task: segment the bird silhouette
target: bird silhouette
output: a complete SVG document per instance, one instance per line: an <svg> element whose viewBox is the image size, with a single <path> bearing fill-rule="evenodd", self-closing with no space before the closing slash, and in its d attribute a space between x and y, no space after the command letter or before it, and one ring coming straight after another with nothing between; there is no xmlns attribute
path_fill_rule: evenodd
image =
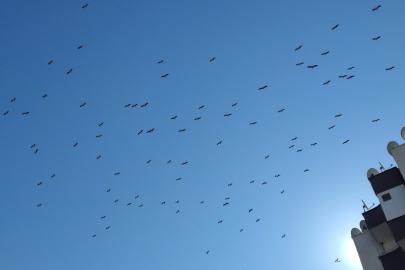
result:
<svg viewBox="0 0 405 270"><path fill-rule="evenodd" d="M179 200L178 200L174 203L179 203Z"/></svg>
<svg viewBox="0 0 405 270"><path fill-rule="evenodd" d="M128 104L123 107L128 107L132 105L130 104Z"/></svg>
<svg viewBox="0 0 405 270"><path fill-rule="evenodd" d="M181 164L184 165L188 164L188 161L184 162Z"/></svg>
<svg viewBox="0 0 405 270"><path fill-rule="evenodd" d="M76 147L78 144L79 143L75 143L73 147Z"/></svg>
<svg viewBox="0 0 405 270"><path fill-rule="evenodd" d="M181 178L177 178L176 181L182 180L181 179Z"/></svg>
<svg viewBox="0 0 405 270"><path fill-rule="evenodd" d="M262 185L267 184L267 182L263 182Z"/></svg>
<svg viewBox="0 0 405 270"><path fill-rule="evenodd" d="M100 159L101 157L101 155L100 155L95 159Z"/></svg>
<svg viewBox="0 0 405 270"><path fill-rule="evenodd" d="M150 133L154 131L156 129L154 128L153 128L149 130L145 133Z"/></svg>
<svg viewBox="0 0 405 270"><path fill-rule="evenodd" d="M229 184L228 185L228 186L232 186L232 183L231 183Z"/></svg>
<svg viewBox="0 0 405 270"><path fill-rule="evenodd" d="M372 11L377 11L381 6L382 5L378 5L378 6L372 9Z"/></svg>
<svg viewBox="0 0 405 270"><path fill-rule="evenodd" d="M69 74L72 72L72 69L71 69L66 73Z"/></svg>
<svg viewBox="0 0 405 270"><path fill-rule="evenodd" d="M89 4L84 4L86 5L82 6L82 8L86 8L88 5Z"/></svg>
<svg viewBox="0 0 405 270"><path fill-rule="evenodd" d="M327 85L328 84L332 81L330 80L326 81L328 82L323 83L323 85Z"/></svg>
<svg viewBox="0 0 405 270"><path fill-rule="evenodd" d="M232 107L236 106L238 103L234 103L233 105L232 103Z"/></svg>
<svg viewBox="0 0 405 270"><path fill-rule="evenodd" d="M102 135L96 135L96 138L98 138L102 137Z"/></svg>
<svg viewBox="0 0 405 270"><path fill-rule="evenodd" d="M148 102L142 105L140 106L142 107L146 107L148 104Z"/></svg>
<svg viewBox="0 0 405 270"><path fill-rule="evenodd" d="M302 48L302 45L298 46L295 50L296 51Z"/></svg>
<svg viewBox="0 0 405 270"><path fill-rule="evenodd" d="M261 219L257 219L256 222L259 222L260 220Z"/></svg>
<svg viewBox="0 0 405 270"><path fill-rule="evenodd" d="M223 222L223 220L221 220L217 222L219 223L219 224Z"/></svg>
<svg viewBox="0 0 405 270"><path fill-rule="evenodd" d="M313 65L311 66L307 66L307 68L311 68L312 69L318 66L319 65Z"/></svg>
<svg viewBox="0 0 405 270"><path fill-rule="evenodd" d="M222 205L225 206L226 206L230 203L227 202Z"/></svg>
<svg viewBox="0 0 405 270"><path fill-rule="evenodd" d="M139 131L137 135L140 135L143 131L142 129L140 132Z"/></svg>
<svg viewBox="0 0 405 270"><path fill-rule="evenodd" d="M57 175L54 174L50 177L53 178Z"/></svg>
<svg viewBox="0 0 405 270"><path fill-rule="evenodd" d="M149 160L148 159L147 164L151 162L151 160Z"/></svg>
<svg viewBox="0 0 405 270"><path fill-rule="evenodd" d="M297 139L298 138L296 137L291 140L293 141Z"/></svg>
<svg viewBox="0 0 405 270"><path fill-rule="evenodd" d="M322 55L326 55L331 51L327 51L321 54Z"/></svg>
<svg viewBox="0 0 405 270"><path fill-rule="evenodd" d="M137 207L143 207L143 204L142 204Z"/></svg>
<svg viewBox="0 0 405 270"><path fill-rule="evenodd" d="M53 62L51 59L48 63L48 65L52 64Z"/></svg>
<svg viewBox="0 0 405 270"><path fill-rule="evenodd" d="M318 143L312 143L311 146L314 146Z"/></svg>
<svg viewBox="0 0 405 270"><path fill-rule="evenodd" d="M269 158L269 155L268 155L264 157L266 158L265 159Z"/></svg>
<svg viewBox="0 0 405 270"><path fill-rule="evenodd" d="M204 105L203 105L198 108L198 109L202 109L206 106Z"/></svg>
<svg viewBox="0 0 405 270"><path fill-rule="evenodd" d="M107 192L110 192L111 190L112 189L108 189Z"/></svg>
<svg viewBox="0 0 405 270"><path fill-rule="evenodd" d="M284 193L284 189L281 193L282 195Z"/></svg>
<svg viewBox="0 0 405 270"><path fill-rule="evenodd" d="M240 232L243 232L243 229L241 229Z"/></svg>
<svg viewBox="0 0 405 270"><path fill-rule="evenodd" d="M371 40L375 40L376 41L382 37L380 36L376 36L378 37L375 37Z"/></svg>
<svg viewBox="0 0 405 270"><path fill-rule="evenodd" d="M105 219L106 216L102 216L101 219Z"/></svg>
<svg viewBox="0 0 405 270"><path fill-rule="evenodd" d="M79 106L79 107L83 107L87 104L85 103L84 103Z"/></svg>
<svg viewBox="0 0 405 270"><path fill-rule="evenodd" d="M100 128L104 123L103 122L98 125Z"/></svg>
<svg viewBox="0 0 405 270"><path fill-rule="evenodd" d="M262 90L268 87L267 85L260 87L259 90Z"/></svg>
<svg viewBox="0 0 405 270"><path fill-rule="evenodd" d="M77 48L79 49L83 48L83 45L81 45Z"/></svg>
<svg viewBox="0 0 405 270"><path fill-rule="evenodd" d="M37 207L43 206L42 205L42 204L38 204Z"/></svg>
<svg viewBox="0 0 405 270"><path fill-rule="evenodd" d="M37 148L34 153L35 155L38 151L38 150Z"/></svg>
<svg viewBox="0 0 405 270"><path fill-rule="evenodd" d="M280 177L280 174L278 174L274 176L277 178Z"/></svg>
<svg viewBox="0 0 405 270"><path fill-rule="evenodd" d="M394 66L390 67L385 69L388 70L388 71L393 69L394 68L396 67Z"/></svg>
<svg viewBox="0 0 405 270"><path fill-rule="evenodd" d="M203 201L199 202L202 204L205 202Z"/></svg>
<svg viewBox="0 0 405 270"><path fill-rule="evenodd" d="M250 123L250 125L254 125L258 123L257 122L254 122Z"/></svg>
<svg viewBox="0 0 405 270"><path fill-rule="evenodd" d="M206 251L206 254L209 254L209 251Z"/></svg>
<svg viewBox="0 0 405 270"><path fill-rule="evenodd" d="M350 70L354 68L354 66L353 66L349 68L347 69Z"/></svg>
<svg viewBox="0 0 405 270"><path fill-rule="evenodd" d="M96 235L91 236L94 237L96 237Z"/></svg>
<svg viewBox="0 0 405 270"><path fill-rule="evenodd" d="M138 195L134 197L136 198L135 199L139 198L139 195Z"/></svg>
<svg viewBox="0 0 405 270"><path fill-rule="evenodd" d="M30 147L32 148L36 146L36 144L34 144Z"/></svg>
<svg viewBox="0 0 405 270"><path fill-rule="evenodd" d="M159 64L163 63L164 60L161 60L157 63Z"/></svg>
<svg viewBox="0 0 405 270"><path fill-rule="evenodd" d="M214 61L216 58L217 57L212 57L214 58L210 59L210 62Z"/></svg>
<svg viewBox="0 0 405 270"><path fill-rule="evenodd" d="M284 238L285 238L286 235L285 234L281 237Z"/></svg>
<svg viewBox="0 0 405 270"><path fill-rule="evenodd" d="M342 143L345 144L349 142L349 140L346 140L346 141Z"/></svg>
<svg viewBox="0 0 405 270"><path fill-rule="evenodd" d="M139 104L133 104L131 107L133 108L137 106Z"/></svg>
<svg viewBox="0 0 405 270"><path fill-rule="evenodd" d="M253 209L249 209L248 213L249 211L249 214L252 210L253 212Z"/></svg>
<svg viewBox="0 0 405 270"><path fill-rule="evenodd" d="M339 78L344 78L348 76L349 75L340 75Z"/></svg>
<svg viewBox="0 0 405 270"><path fill-rule="evenodd" d="M339 115L335 115L335 117L341 117L343 115L341 114L337 114Z"/></svg>
<svg viewBox="0 0 405 270"><path fill-rule="evenodd" d="M304 172L309 172L309 169L305 169L307 170L304 170Z"/></svg>
<svg viewBox="0 0 405 270"><path fill-rule="evenodd" d="M201 118L202 117L198 117L193 120L200 120Z"/></svg>
<svg viewBox="0 0 405 270"><path fill-rule="evenodd" d="M9 112L10 111L5 111L7 112L3 113L3 115L7 115Z"/></svg>
<svg viewBox="0 0 405 270"><path fill-rule="evenodd" d="M347 79L351 79L355 77L355 75L350 75L352 76L347 77Z"/></svg>
<svg viewBox="0 0 405 270"><path fill-rule="evenodd" d="M22 115L28 115L30 113L28 112L23 112Z"/></svg>
<svg viewBox="0 0 405 270"><path fill-rule="evenodd" d="M299 62L301 63L297 63L296 66L299 66L304 64L304 62Z"/></svg>
<svg viewBox="0 0 405 270"><path fill-rule="evenodd" d="M163 204L161 205L165 204L165 202L164 200L161 204Z"/></svg>
<svg viewBox="0 0 405 270"><path fill-rule="evenodd" d="M340 25L338 24L336 25L331 29L334 30Z"/></svg>
<svg viewBox="0 0 405 270"><path fill-rule="evenodd" d="M218 145L222 144L222 141L221 141L216 144Z"/></svg>
<svg viewBox="0 0 405 270"><path fill-rule="evenodd" d="M171 161L170 159L167 163L167 164L171 163Z"/></svg>
<svg viewBox="0 0 405 270"><path fill-rule="evenodd" d="M177 210L176 213L179 213L179 210Z"/></svg>
<svg viewBox="0 0 405 270"><path fill-rule="evenodd" d="M186 131L186 129L182 129L177 132L182 132Z"/></svg>
<svg viewBox="0 0 405 270"><path fill-rule="evenodd" d="M43 182L41 182L37 184L38 186L42 185Z"/></svg>
<svg viewBox="0 0 405 270"><path fill-rule="evenodd" d="M341 259L340 261L338 257L335 261L336 262L341 262Z"/></svg>
<svg viewBox="0 0 405 270"><path fill-rule="evenodd" d="M177 118L177 116L176 116L170 118L173 120Z"/></svg>
<svg viewBox="0 0 405 270"><path fill-rule="evenodd" d="M160 76L163 78L168 76L170 74L166 74L164 75Z"/></svg>
<svg viewBox="0 0 405 270"><path fill-rule="evenodd" d="M48 96L47 94L46 94L41 97L44 98Z"/></svg>
<svg viewBox="0 0 405 270"><path fill-rule="evenodd" d="M226 199L225 197L225 200L229 200L230 198L231 197L227 197Z"/></svg>
<svg viewBox="0 0 405 270"><path fill-rule="evenodd" d="M224 117L228 117L232 115L233 114L225 114Z"/></svg>
<svg viewBox="0 0 405 270"><path fill-rule="evenodd" d="M286 109L282 109L277 112L280 113L284 111Z"/></svg>
<svg viewBox="0 0 405 270"><path fill-rule="evenodd" d="M118 173L114 173L114 175L120 175L120 172L116 172Z"/></svg>
<svg viewBox="0 0 405 270"><path fill-rule="evenodd" d="M372 120L372 122L377 122L381 119L374 119L376 120Z"/></svg>
<svg viewBox="0 0 405 270"><path fill-rule="evenodd" d="M288 148L290 149L294 147L296 145L292 145Z"/></svg>
<svg viewBox="0 0 405 270"><path fill-rule="evenodd" d="M328 128L329 130L334 128L336 126L334 125Z"/></svg>
<svg viewBox="0 0 405 270"><path fill-rule="evenodd" d="M106 229L108 229L112 226L107 226Z"/></svg>
<svg viewBox="0 0 405 270"><path fill-rule="evenodd" d="M128 203L127 206L129 206L133 203Z"/></svg>
<svg viewBox="0 0 405 270"><path fill-rule="evenodd" d="M301 149L297 150L297 152L302 152L303 150L304 149Z"/></svg>
<svg viewBox="0 0 405 270"><path fill-rule="evenodd" d="M119 201L119 200L118 199L113 202L115 203Z"/></svg>
<svg viewBox="0 0 405 270"><path fill-rule="evenodd" d="M254 183L254 180L253 180L249 182L251 183L250 184Z"/></svg>

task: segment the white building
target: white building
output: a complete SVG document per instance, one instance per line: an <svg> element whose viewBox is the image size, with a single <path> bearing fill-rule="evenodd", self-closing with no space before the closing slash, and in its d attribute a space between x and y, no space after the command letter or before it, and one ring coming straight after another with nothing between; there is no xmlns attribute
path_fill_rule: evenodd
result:
<svg viewBox="0 0 405 270"><path fill-rule="evenodd" d="M389 153L394 159L398 167L394 167L390 169L379 172L375 169L370 169L367 173L367 177L380 203L379 205L363 213L364 220L360 221L360 230L356 228L352 229L351 234L361 261L364 270L405 270L405 168L405 144L400 145L395 142L390 142L387 147ZM405 127L401 132L401 136L405 141Z"/></svg>

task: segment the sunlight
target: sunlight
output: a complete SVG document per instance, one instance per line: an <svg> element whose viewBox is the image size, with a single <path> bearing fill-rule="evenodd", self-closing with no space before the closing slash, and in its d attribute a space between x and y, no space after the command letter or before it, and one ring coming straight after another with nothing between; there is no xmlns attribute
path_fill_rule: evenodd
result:
<svg viewBox="0 0 405 270"><path fill-rule="evenodd" d="M362 267L360 259L358 255L357 250L354 243L352 239L349 239L349 240L346 245L346 254L350 261L353 266L358 267L358 269L362 269Z"/></svg>

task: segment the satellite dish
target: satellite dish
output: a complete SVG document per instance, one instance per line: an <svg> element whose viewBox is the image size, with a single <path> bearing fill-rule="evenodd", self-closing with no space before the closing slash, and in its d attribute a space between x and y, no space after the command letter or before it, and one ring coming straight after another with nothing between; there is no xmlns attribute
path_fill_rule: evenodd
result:
<svg viewBox="0 0 405 270"><path fill-rule="evenodd" d="M376 170L377 169L371 168L367 171L367 178L370 179L371 177L376 175L380 173Z"/></svg>
<svg viewBox="0 0 405 270"><path fill-rule="evenodd" d="M401 131L401 136L405 141L405 126Z"/></svg>
<svg viewBox="0 0 405 270"><path fill-rule="evenodd" d="M391 150L399 146L400 145L396 142L394 141L391 141L387 146L387 150L390 155L392 156Z"/></svg>
<svg viewBox="0 0 405 270"><path fill-rule="evenodd" d="M363 233L369 230L368 229L368 228L366 224L365 220L362 220L360 223L360 228Z"/></svg>
<svg viewBox="0 0 405 270"><path fill-rule="evenodd" d="M362 234L362 232L357 228L353 228L351 231L351 235L352 237Z"/></svg>

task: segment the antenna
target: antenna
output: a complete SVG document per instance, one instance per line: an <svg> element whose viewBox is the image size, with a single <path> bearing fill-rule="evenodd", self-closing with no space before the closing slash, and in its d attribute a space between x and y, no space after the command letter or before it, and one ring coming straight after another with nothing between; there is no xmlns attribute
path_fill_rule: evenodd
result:
<svg viewBox="0 0 405 270"><path fill-rule="evenodd" d="M367 211L365 210L366 208L368 212L369 209L363 200L361 200L363 204L363 209L365 213Z"/></svg>
<svg viewBox="0 0 405 270"><path fill-rule="evenodd" d="M385 169L383 165L379 162L380 166L381 166L380 169L381 172L385 171Z"/></svg>

